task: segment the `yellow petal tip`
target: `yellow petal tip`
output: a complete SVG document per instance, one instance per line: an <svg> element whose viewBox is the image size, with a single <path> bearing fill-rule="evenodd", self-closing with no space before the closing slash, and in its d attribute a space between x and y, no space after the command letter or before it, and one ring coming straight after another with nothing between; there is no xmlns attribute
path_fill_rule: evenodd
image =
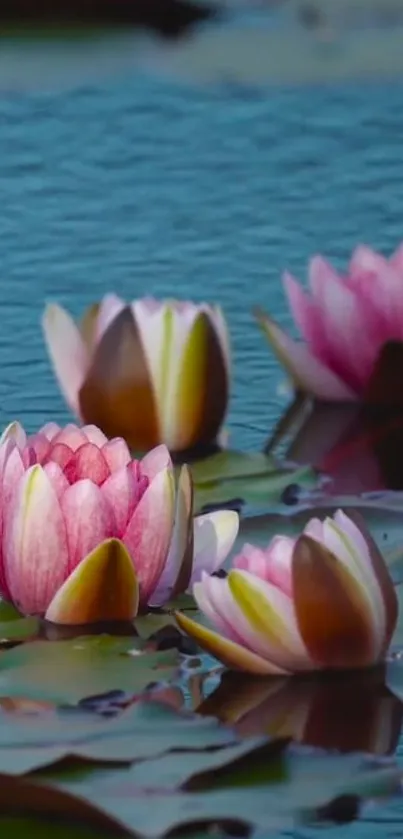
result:
<svg viewBox="0 0 403 839"><path fill-rule="evenodd" d="M122 622L132 620L137 614L139 598L139 587L134 567L130 556L124 544L115 537L101 543L78 565L54 597L45 615L46 619L54 623L69 625L78 625L117 621Z"/></svg>

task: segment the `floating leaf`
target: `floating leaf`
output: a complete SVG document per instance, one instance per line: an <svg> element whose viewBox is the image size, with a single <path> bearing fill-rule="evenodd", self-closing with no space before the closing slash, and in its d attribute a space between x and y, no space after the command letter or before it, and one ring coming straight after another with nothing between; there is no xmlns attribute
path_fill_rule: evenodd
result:
<svg viewBox="0 0 403 839"><path fill-rule="evenodd" d="M204 751L191 751L187 754L169 753L161 756L157 759L138 762L129 768L120 770L119 774L107 771L99 772L91 777L108 787L112 783L125 785L130 784L149 793L174 790L193 781L192 788L196 791L199 774L214 772L215 786L219 787L218 774L227 766L232 768L242 760L247 768L249 784L253 785L254 767L260 768L263 761L267 769L268 778L278 780L282 775L282 763L281 756L287 744L287 739L269 741L265 736L240 742L212 751L207 747L212 744L207 743ZM58 775L54 776L58 783L63 782L63 776ZM70 792L72 787L67 773ZM253 766L250 758L253 754Z"/></svg>
<svg viewBox="0 0 403 839"><path fill-rule="evenodd" d="M122 835L129 835L115 832L101 833L97 830L90 827L80 826L54 820L50 821L46 821L43 819L23 817L0 817L0 835L6 837L13 837L13 839L56 839L72 839L73 834L75 839L111 839L121 839ZM187 833L189 832L181 833L181 839L211 839L211 837L207 832ZM221 834L214 832L215 839L220 839Z"/></svg>
<svg viewBox="0 0 403 839"><path fill-rule="evenodd" d="M104 635L58 642L36 641L3 652L0 657L0 697L20 697L62 703L75 703L88 696L104 693L117 688L132 694L142 691L149 683L169 678L174 673L178 659L176 651L170 650L163 652L143 653L133 638L117 638Z"/></svg>
<svg viewBox="0 0 403 839"><path fill-rule="evenodd" d="M3 641L23 641L37 636L38 634L40 623L37 617L32 616L24 618L7 620L0 623L0 643Z"/></svg>
<svg viewBox="0 0 403 839"><path fill-rule="evenodd" d="M105 775L96 774L79 784L54 781L45 785L51 802L54 789L76 796L82 807L86 801L88 818L95 813L107 815L137 836L159 837L172 830L199 824L231 823L244 828L261 830L266 836L269 831L290 829L297 823L313 817L320 808L341 796L364 797L374 798L399 792L401 772L397 766L365 761L360 755L336 756L320 753L289 751L284 757L284 769L280 780L276 767L279 759L278 750L261 762L254 760L265 746L250 743L249 752L227 764L222 772L215 768L197 775L198 792L175 791L171 788L149 790L144 782L140 784L130 781L130 772ZM254 785L250 784L246 766L254 775ZM177 762L185 759L178 755L171 755L172 761ZM245 761L241 778L239 771L239 761Z"/></svg>
<svg viewBox="0 0 403 839"><path fill-rule="evenodd" d="M275 467L273 459L261 453L247 453L236 451L222 451L204 459L191 463L190 466L194 483L198 486L203 484L253 476L262 475L272 472Z"/></svg>
<svg viewBox="0 0 403 839"><path fill-rule="evenodd" d="M236 736L232 730L220 724L217 720L179 711L161 702L148 700L135 702L115 718L104 717L75 709L37 715L0 714L0 772L18 775L55 763L67 757L71 757L100 762L127 762L156 756L172 749L189 750L215 748L235 742Z"/></svg>
<svg viewBox="0 0 403 839"><path fill-rule="evenodd" d="M69 824L41 819L24 817L11 817L0 817L0 835L6 837L11 836L15 839L53 839L72 839L74 830L74 839L102 839L99 831L90 827ZM112 833L107 833L107 839L121 839L123 834L114 832Z"/></svg>
<svg viewBox="0 0 403 839"><path fill-rule="evenodd" d="M197 511L210 506L224 506L234 499L241 499L243 503L252 507L260 506L264 508L270 505L280 503L282 494L290 485L297 485L301 487L312 487L317 485L317 474L309 467L302 467L296 470L281 469L273 470L264 474L241 477L226 480L200 484L195 486L195 505Z"/></svg>
<svg viewBox="0 0 403 839"><path fill-rule="evenodd" d="M4 623L10 621L21 619L21 615L11 602L0 599L0 623Z"/></svg>

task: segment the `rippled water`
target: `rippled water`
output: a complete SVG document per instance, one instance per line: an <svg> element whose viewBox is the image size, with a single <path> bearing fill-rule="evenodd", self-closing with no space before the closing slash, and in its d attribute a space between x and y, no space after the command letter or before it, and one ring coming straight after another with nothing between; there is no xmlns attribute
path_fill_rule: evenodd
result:
<svg viewBox="0 0 403 839"><path fill-rule="evenodd" d="M280 386L283 378L253 320L250 309L257 303L269 309L284 325L289 323L279 279L284 267L303 275L309 255L321 250L342 266L354 245L362 241L388 252L403 238L403 179L401 86L261 92L228 90L223 94L148 80L137 75L120 84L56 95L9 98L0 101L0 244L2 275L2 321L0 335L0 386L1 424L18 417L32 429L49 419L66 420L67 412L52 375L44 349L39 318L45 299L58 299L76 313L109 289L128 297L150 293L215 299L224 305L232 328L235 378L229 425L235 447L260 448L287 398ZM400 835L401 813L394 803L388 811L370 813L354 830L354 837Z"/></svg>
<svg viewBox="0 0 403 839"><path fill-rule="evenodd" d="M0 337L2 423L18 415L32 428L51 416L62 420L67 414L45 356L39 322L44 299L57 298L77 313L93 299L110 289L131 297L149 292L214 298L225 306L232 330L235 360L235 378L230 423L235 445L260 447L285 397L277 392L282 378L249 311L256 302L268 308L283 322L288 323L280 282L281 271L287 267L303 276L309 255L322 250L342 265L354 245L361 240L388 251L402 238L403 159L401 152L403 121L400 86L245 93L227 91L226 95L154 82L134 75L125 84L49 96L0 100L0 246L2 269L2 326Z"/></svg>

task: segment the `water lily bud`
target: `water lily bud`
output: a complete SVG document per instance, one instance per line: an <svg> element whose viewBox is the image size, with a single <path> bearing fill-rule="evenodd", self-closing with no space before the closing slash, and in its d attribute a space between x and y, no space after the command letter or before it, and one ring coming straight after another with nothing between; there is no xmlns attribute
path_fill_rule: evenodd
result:
<svg viewBox="0 0 403 839"><path fill-rule="evenodd" d="M207 629L182 614L177 614L178 625L206 650L231 668L258 674L292 674L305 671L364 668L382 661L390 644L398 616L398 604L395 590L384 560L363 521L355 514L347 515L339 509L332 518L310 520L298 539L276 535L266 550L247 544L233 562L233 566L225 580L203 573L201 581L194 585L193 592L199 607L218 631Z"/></svg>
<svg viewBox="0 0 403 839"><path fill-rule="evenodd" d="M68 313L57 305L47 306L43 321L45 338L53 365L66 400L74 412L86 423L96 423L109 437L122 436L135 451L144 451L164 442L172 452L215 444L220 431L228 404L230 376L230 356L228 332L220 307L188 302L170 301L161 302L150 298L138 300L128 305L114 295L109 295L86 313L79 328Z"/></svg>

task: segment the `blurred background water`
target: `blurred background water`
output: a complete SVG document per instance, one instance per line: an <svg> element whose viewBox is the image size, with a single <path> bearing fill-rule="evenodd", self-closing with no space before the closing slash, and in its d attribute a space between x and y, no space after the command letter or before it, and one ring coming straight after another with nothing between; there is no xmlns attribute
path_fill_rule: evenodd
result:
<svg viewBox="0 0 403 839"><path fill-rule="evenodd" d="M234 446L259 449L287 399L281 388L283 377L254 321L250 309L259 303L286 325L291 324L281 289L281 273L286 267L303 278L309 256L323 251L341 268L355 245L362 241L388 252L398 244L402 237L403 170L401 88L399 84L268 90L192 87L134 72L120 80L47 95L5 96L0 99L0 245L1 261L0 400L2 425L18 416L32 429L49 419L66 420L67 412L50 370L41 335L40 318L45 299L57 299L78 315L84 307L110 289L128 298L149 293L220 301L229 316L234 352L234 384L229 423Z"/></svg>

